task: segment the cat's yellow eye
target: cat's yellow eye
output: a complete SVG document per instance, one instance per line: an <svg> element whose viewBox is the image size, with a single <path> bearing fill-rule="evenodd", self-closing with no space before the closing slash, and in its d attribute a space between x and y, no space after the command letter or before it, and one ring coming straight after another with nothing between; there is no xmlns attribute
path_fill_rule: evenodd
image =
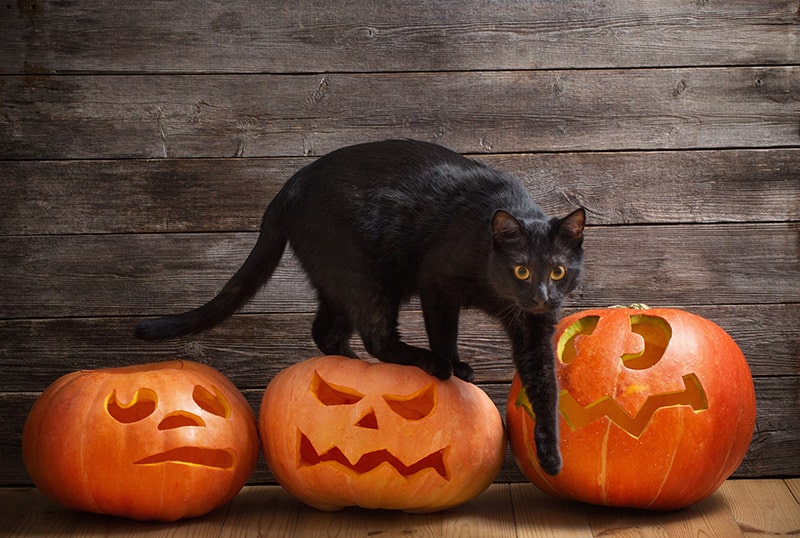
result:
<svg viewBox="0 0 800 538"><path fill-rule="evenodd" d="M559 265L552 269L550 276L552 280L556 281L560 280L564 278L566 274L566 270L563 266Z"/></svg>
<svg viewBox="0 0 800 538"><path fill-rule="evenodd" d="M530 276L530 270L526 267L521 265L517 265L514 269L514 274L517 279L522 280L527 280Z"/></svg>

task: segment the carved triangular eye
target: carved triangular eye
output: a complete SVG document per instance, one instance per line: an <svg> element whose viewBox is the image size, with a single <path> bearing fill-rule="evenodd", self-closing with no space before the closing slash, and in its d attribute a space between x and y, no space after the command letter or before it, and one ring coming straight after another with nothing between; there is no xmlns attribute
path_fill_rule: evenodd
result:
<svg viewBox="0 0 800 538"><path fill-rule="evenodd" d="M433 383L410 395L405 396L385 395L384 399L388 405L394 412L403 417L410 420L419 420L431 414L436 404L437 396L436 384Z"/></svg>
<svg viewBox="0 0 800 538"><path fill-rule="evenodd" d="M364 394L361 393L352 388L331 384L326 381L315 371L312 378L310 390L317 398L321 403L327 406L346 405L352 405L364 398Z"/></svg>

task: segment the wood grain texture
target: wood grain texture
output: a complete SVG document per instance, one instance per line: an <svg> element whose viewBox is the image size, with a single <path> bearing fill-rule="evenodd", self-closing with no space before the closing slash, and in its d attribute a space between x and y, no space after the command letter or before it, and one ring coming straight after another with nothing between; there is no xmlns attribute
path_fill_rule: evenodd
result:
<svg viewBox="0 0 800 538"><path fill-rule="evenodd" d="M256 239L254 233L91 235L59 236L9 236L0 245L0 270L4 275L4 301L0 308L0 318L75 317L166 314L193 308L211 299L245 259ZM800 227L797 223L757 224L598 227L588 230L585 241L585 279L568 302L568 306L602 306L640 302L668 305L686 305L800 302L798 244ZM268 284L243 311L272 313L315 312L316 298L296 260L288 253Z"/></svg>
<svg viewBox="0 0 800 538"><path fill-rule="evenodd" d="M617 510L597 509L593 511L590 523L594 536L617 536L621 528L625 530L626 535L663 536L698 536L720 538L727 538L743 535L736 520L732 518L729 506L715 495L709 499L677 511L662 513L655 513L642 510Z"/></svg>
<svg viewBox="0 0 800 538"><path fill-rule="evenodd" d="M783 481L771 481L743 480L732 483L726 483L720 488L719 493L729 507L739 525L746 536L783 535L795 535L800 533L800 504Z"/></svg>
<svg viewBox="0 0 800 538"><path fill-rule="evenodd" d="M209 364L221 370L241 388L260 388L282 369L296 362L320 354L311 338L310 331L313 313L236 315L216 329L196 336L156 343L145 342L132 338L133 327L140 318L125 317L0 320L0 365L6 390L38 392L68 371L177 359L193 360ZM688 310L716 322L732 336L744 353L755 377L797 376L800 371L800 357L796 352L800 343L795 327L800 326L800 304L782 305L692 306ZM482 383L509 382L514 373L508 341L498 323L477 312L467 311L461 315L459 346L462 355L476 370L477 381ZM401 312L400 329L408 343L427 347L421 312L414 310ZM358 337L353 337L354 350L366 356ZM780 319L783 323L774 327L774 319Z"/></svg>
<svg viewBox="0 0 800 538"><path fill-rule="evenodd" d="M800 505L800 478L794 478L790 479L783 480L791 492L796 502Z"/></svg>
<svg viewBox="0 0 800 538"><path fill-rule="evenodd" d="M666 149L791 146L800 143L800 67L732 67L623 70L338 74L310 75L78 76L1 77L0 87L0 159L34 159L277 156L320 155L349 144L393 137L407 137L440 142L459 151L476 153L591 150Z"/></svg>
<svg viewBox="0 0 800 538"><path fill-rule="evenodd" d="M345 0L301 0L288 4L194 1L184 2L178 17L173 5L152 1L118 5L109 11L100 0L72 4L41 0L9 4L0 20L0 34L6 35L0 55L0 75L28 72L206 72L210 70L236 73L350 71L413 71L623 67L690 65L794 64L800 53L796 37L797 1L778 0L731 0L724 2L684 2L677 0L632 3L624 0L564 4L556 0L537 2L473 2L456 4L435 0L419 0L392 7L378 0L359 2L358 7Z"/></svg>
<svg viewBox="0 0 800 538"><path fill-rule="evenodd" d="M305 536L312 528L319 535L334 537L379 536L481 537L516 536L522 538L558 537L645 536L667 536L678 538L701 536L731 537L796 534L797 527L786 532L785 520L775 517L780 512L798 511L794 501L783 496L773 499L752 499L752 489L771 490L786 486L779 480L743 481L727 481L719 491L704 501L686 509L667 513L655 513L636 510L618 510L553 499L530 484L494 484L485 492L466 504L448 511L424 515L413 515L395 511L349 509L333 514L316 511L302 504L278 486L248 486L229 504L202 517L167 524L145 523L69 511L55 504L36 490L27 488L0 488L0 523L8 536L90 536L116 534L128 536L222 537L267 536ZM752 526L754 521L765 525Z"/></svg>
<svg viewBox="0 0 800 538"><path fill-rule="evenodd" d="M0 171L4 178L4 195L0 200L0 233L9 235L180 232L257 231L265 208L287 179L313 158L223 159L183 159L71 161L0 161ZM580 204L588 210L590 224L663 223L770 222L800 218L800 149L738 150L490 155L479 155L480 161L517 175L529 189L535 201L550 215L564 215Z"/></svg>
<svg viewBox="0 0 800 538"><path fill-rule="evenodd" d="M385 138L411 137L438 142L519 175L547 213L560 216L580 204L588 209L587 275L566 310L633 302L686 308L719 323L740 344L754 373L758 404L755 438L737 476L800 476L800 192L800 4L799 0L509 2L416 0L402 3L302 0L280 4L211 1L114 3L28 0L7 3L0 18L0 341L0 417L0 484L30 484L18 450L23 421L36 396L57 377L72 370L185 358L211 364L233 379L256 410L265 385L281 368L317 352L308 334L316 301L296 263L288 256L271 284L245 310L218 329L192 338L157 344L135 341L130 332L138 319L195 307L215 294L252 248L264 207L293 172L316 157L344 145ZM502 488L474 519L462 514L447 520L375 517L367 529L381 533L468 534L508 530L495 509L513 505L518 537L572 531L589 535L738 533L725 518L729 504L712 500L680 519L618 514L555 506L524 489ZM461 321L461 353L476 369L479 382L503 411L513 369L504 335L487 316L468 312ZM295 527L310 514L272 490L255 495L209 518L215 534L237 535L252 525L266 532ZM14 514L28 510L19 532L201 534L210 528L189 524L157 529L105 519L55 517L34 496L14 501ZM417 301L401 312L401 331L408 342L427 345ZM756 515L740 520L744 534L770 532L769 508L755 504ZM343 515L333 533L363 530L361 513ZM260 501L286 511L286 518L250 513ZM498 480L525 481L509 456ZM258 484L273 480L262 460L252 480ZM243 525L224 526L226 513ZM797 500L800 486L785 481ZM526 502L554 508L552 515ZM319 528L323 519L300 524Z"/></svg>

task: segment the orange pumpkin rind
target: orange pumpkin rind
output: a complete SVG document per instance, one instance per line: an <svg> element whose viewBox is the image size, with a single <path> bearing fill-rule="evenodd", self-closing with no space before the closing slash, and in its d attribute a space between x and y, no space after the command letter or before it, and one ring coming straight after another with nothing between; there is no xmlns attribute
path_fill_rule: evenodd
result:
<svg viewBox="0 0 800 538"><path fill-rule="evenodd" d="M535 485L553 495L601 505L661 510L679 509L708 497L736 470L747 452L754 430L756 411L753 383L747 362L732 338L713 322L682 310L665 308L621 308L580 311L561 320L554 337L559 387L561 448L565 467L558 476L548 476L539 468L532 439L535 418L517 376L512 382L507 409L507 422L510 445L520 469Z"/></svg>
<svg viewBox="0 0 800 538"><path fill-rule="evenodd" d="M202 515L230 501L242 487L254 469L258 454L258 437L253 411L237 388L221 373L205 365L188 361L173 361L126 367L72 372L58 379L43 392L28 415L24 428L22 448L25 465L35 484L47 496L71 509L145 520L169 521Z"/></svg>

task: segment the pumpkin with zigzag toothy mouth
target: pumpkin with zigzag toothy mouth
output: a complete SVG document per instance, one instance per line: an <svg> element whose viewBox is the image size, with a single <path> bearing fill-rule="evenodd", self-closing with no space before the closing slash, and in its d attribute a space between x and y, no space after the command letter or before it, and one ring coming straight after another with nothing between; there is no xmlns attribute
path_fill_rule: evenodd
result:
<svg viewBox="0 0 800 538"><path fill-rule="evenodd" d="M411 512L429 512L447 508L466 502L488 487L499 471L505 451L505 437L501 418L494 404L479 387L454 378L442 382L415 367L365 361L327 355L299 363L280 372L270 383L264 395L260 412L259 427L266 460L279 483L305 503L322 510L331 511L350 506L404 510Z"/></svg>
<svg viewBox="0 0 800 538"><path fill-rule="evenodd" d="M602 505L664 510L681 508L711 495L738 466L748 450L756 417L754 386L747 363L735 342L723 329L708 320L680 309L636 307L583 310L561 320L554 337L559 394L562 471L558 476L546 476L539 467L532 440L535 417L517 376L512 383L506 411L511 448L520 467L533 484L554 495Z"/></svg>

